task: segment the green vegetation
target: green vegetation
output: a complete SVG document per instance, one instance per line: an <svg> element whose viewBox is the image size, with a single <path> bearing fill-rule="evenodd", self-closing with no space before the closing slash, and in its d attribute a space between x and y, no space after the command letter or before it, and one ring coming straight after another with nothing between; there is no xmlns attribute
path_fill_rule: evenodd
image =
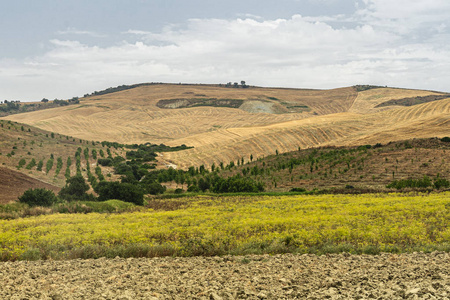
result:
<svg viewBox="0 0 450 300"><path fill-rule="evenodd" d="M239 255L270 253L314 253L318 254L342 252L376 254L383 252L398 253L402 252L443 250L450 251L450 231L447 225L450 216L448 192L439 194L389 194L300 196L220 197L200 197L149 201L149 209L130 213L114 214L82 213L70 215L56 214L4 221L0 221L0 260L28 259L30 251L37 254L35 259L53 259L145 256L209 256L230 254ZM86 204L77 206L80 211L90 209ZM99 202L99 206L107 206Z"/></svg>
<svg viewBox="0 0 450 300"><path fill-rule="evenodd" d="M26 169L29 170L30 170L34 167L36 166L36 162L35 158L32 158L28 164L26 165Z"/></svg>
<svg viewBox="0 0 450 300"><path fill-rule="evenodd" d="M49 158L51 159L47 160L46 167L46 174L48 174L50 170L51 170L53 166L54 160L53 158Z"/></svg>
<svg viewBox="0 0 450 300"><path fill-rule="evenodd" d="M77 175L66 180L66 185L59 191L59 197L63 199L68 201L81 200L85 201L92 200L96 198L92 195L86 193L90 188L81 175Z"/></svg>
<svg viewBox="0 0 450 300"><path fill-rule="evenodd" d="M43 160L40 160L38 163L37 167L37 171L42 171L43 164Z"/></svg>
<svg viewBox="0 0 450 300"><path fill-rule="evenodd" d="M137 205L144 205L144 191L140 186L129 183L111 182L103 181L98 184L96 189L99 195L98 200L103 201L111 199L116 199L124 201L133 203Z"/></svg>
<svg viewBox="0 0 450 300"><path fill-rule="evenodd" d="M411 106L429 102L436 101L448 98L450 97L450 94L446 94L442 95L434 95L410 97L410 98L395 99L384 102L377 105L376 108L396 105L405 106Z"/></svg>
<svg viewBox="0 0 450 300"><path fill-rule="evenodd" d="M34 111L68 105L75 104L79 104L79 100L78 97L73 97L72 99L66 100L60 100L56 99L52 101L44 98L40 103L33 103L23 104L18 101L12 101L4 100L4 104L0 104L0 116L5 116L7 115L21 113ZM24 132L24 127L20 129Z"/></svg>
<svg viewBox="0 0 450 300"><path fill-rule="evenodd" d="M243 104L244 100L240 99L229 99L207 98L182 98L180 99L172 99L162 100L158 101L157 106L164 109L183 108L205 106L218 107L239 108Z"/></svg>
<svg viewBox="0 0 450 300"><path fill-rule="evenodd" d="M357 92L359 92L372 89L381 88L385 88L384 86L368 85L355 85L354 88L355 88Z"/></svg>
<svg viewBox="0 0 450 300"><path fill-rule="evenodd" d="M26 160L22 158L22 160L21 158L18 164L17 169L20 169L24 167L26 163Z"/></svg>
<svg viewBox="0 0 450 300"><path fill-rule="evenodd" d="M19 198L19 202L27 204L31 206L50 206L58 201L57 197L55 195L52 191L45 189L38 188L36 189L29 189L20 197Z"/></svg>
<svg viewBox="0 0 450 300"><path fill-rule="evenodd" d="M446 151L450 151L450 145L443 139L431 138L433 139L418 139L407 141L402 141L385 144L365 145L354 147L325 147L305 149L256 159L251 155L245 163L243 159L226 164L221 162L218 167L211 165L211 171L220 177L226 178L238 175L263 183L265 190L283 192L296 188L301 188L309 190L326 190L331 193L339 192L363 192L386 191L386 186L394 180L416 178L425 175L435 177L439 175L442 179L450 180L450 171L446 157ZM348 185L354 187L353 191L347 188Z"/></svg>
<svg viewBox="0 0 450 300"><path fill-rule="evenodd" d="M140 83L142 84L127 85L123 85L115 87L110 87L104 90L98 91L94 91L93 93L89 94L85 94L84 97L103 95L117 92L126 90L131 89L142 86L146 86L158 84L162 84L160 83Z"/></svg>
<svg viewBox="0 0 450 300"><path fill-rule="evenodd" d="M401 189L410 188L424 188L422 189L431 188L438 189L445 188L449 188L450 186L450 182L447 180L438 176L432 180L427 176L425 175L420 179L407 179L395 180L386 187L389 188L395 188L399 190Z"/></svg>
<svg viewBox="0 0 450 300"><path fill-rule="evenodd" d="M55 176L58 176L63 166L63 161L61 157L58 157L57 162L56 170L55 172Z"/></svg>

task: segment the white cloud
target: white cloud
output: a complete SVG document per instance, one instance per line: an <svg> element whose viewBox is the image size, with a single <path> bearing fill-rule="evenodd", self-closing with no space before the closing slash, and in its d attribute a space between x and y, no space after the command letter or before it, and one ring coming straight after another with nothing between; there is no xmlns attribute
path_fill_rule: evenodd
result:
<svg viewBox="0 0 450 300"><path fill-rule="evenodd" d="M99 38L106 37L106 35L101 34L91 31L79 30L75 28L67 28L66 30L62 30L55 32L59 35L84 35L92 37Z"/></svg>
<svg viewBox="0 0 450 300"><path fill-rule="evenodd" d="M250 84L269 86L327 88L357 84L373 84L442 90L448 90L450 59L448 20L444 17L450 10L450 4L441 0L419 1L365 0L367 6L358 9L354 15L344 16L303 17L297 14L288 19L263 20L249 16L232 20L214 19L190 19L184 28L177 26L167 26L157 33L148 31L131 29L120 36L126 40L108 47L90 46L75 40L51 39L52 50L42 56L29 59L25 62L0 62L0 68L9 72L0 72L0 86L4 85L6 91L11 87L27 84L34 86L37 90L22 91L22 95L36 99L73 96L116 85L155 81L172 82L212 83L245 80ZM336 22L347 22L350 26L337 28L332 25ZM28 74L35 76L24 80L22 76Z"/></svg>

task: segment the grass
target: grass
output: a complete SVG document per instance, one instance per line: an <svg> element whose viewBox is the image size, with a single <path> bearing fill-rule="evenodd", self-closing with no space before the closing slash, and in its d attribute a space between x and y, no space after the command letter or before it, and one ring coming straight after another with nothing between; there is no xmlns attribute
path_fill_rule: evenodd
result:
<svg viewBox="0 0 450 300"><path fill-rule="evenodd" d="M134 257L218 255L232 254L239 255L270 253L337 253L342 252L376 254L382 252L432 251L437 250L450 251L450 228L448 222L450 218L450 192L438 194L378 194L356 195L310 195L249 197L245 196L221 197L200 196L191 198L161 199L158 207L139 211L116 214L105 213L61 214L44 215L0 221L0 260L62 259L110 257ZM121 204L114 201L108 204Z"/></svg>
<svg viewBox="0 0 450 300"><path fill-rule="evenodd" d="M0 206L0 220L9 220L27 217L34 217L42 215L48 215L60 213L62 214L81 213L119 213L137 211L142 209L131 203L125 202L118 200L107 200L109 201L97 202L89 201L67 202L57 203L50 207L31 207L26 204L18 202L13 202L6 204Z"/></svg>

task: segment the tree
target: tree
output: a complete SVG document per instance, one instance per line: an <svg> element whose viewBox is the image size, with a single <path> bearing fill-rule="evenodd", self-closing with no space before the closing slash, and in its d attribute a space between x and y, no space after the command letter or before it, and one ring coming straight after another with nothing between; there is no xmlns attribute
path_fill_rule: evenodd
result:
<svg viewBox="0 0 450 300"><path fill-rule="evenodd" d="M55 195L52 191L42 188L37 188L35 189L29 189L25 191L23 195L19 197L19 202L29 204L27 205L34 206L50 206L58 201L57 197Z"/></svg>
<svg viewBox="0 0 450 300"><path fill-rule="evenodd" d="M133 203L139 205L144 205L144 198L143 200L144 192L140 186L129 183L111 182L102 181L98 185L97 191L98 189L99 198L98 196L99 201L105 201L111 199L115 199Z"/></svg>
<svg viewBox="0 0 450 300"><path fill-rule="evenodd" d="M50 102L49 101L49 100L45 98L44 98L40 101L44 103Z"/></svg>
<svg viewBox="0 0 450 300"><path fill-rule="evenodd" d="M153 195L162 194L165 192L166 188L159 183L155 181L145 186L145 187L148 193Z"/></svg>
<svg viewBox="0 0 450 300"><path fill-rule="evenodd" d="M88 184L86 183L84 178L80 175L76 175L66 180L66 184L59 193L59 196L63 199L70 201L75 200L93 200L93 196L86 193L90 188Z"/></svg>

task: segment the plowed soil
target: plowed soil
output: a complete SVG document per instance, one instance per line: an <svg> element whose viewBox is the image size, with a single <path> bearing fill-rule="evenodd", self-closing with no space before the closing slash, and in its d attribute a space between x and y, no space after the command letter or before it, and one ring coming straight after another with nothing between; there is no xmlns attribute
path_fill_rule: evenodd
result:
<svg viewBox="0 0 450 300"><path fill-rule="evenodd" d="M211 299L215 300L222 299L450 299L450 253L434 252L429 254L418 253L406 254L382 254L377 256L340 254L319 256L313 255L279 255L271 256L168 258L140 259L109 259L59 261L13 262L0 263L0 299Z"/></svg>
<svg viewBox="0 0 450 300"><path fill-rule="evenodd" d="M4 167L0 167L0 204L4 204L18 199L25 191L31 188L44 188L52 190L55 192L59 192L59 188L54 186L35 179L28 176L24 174Z"/></svg>

